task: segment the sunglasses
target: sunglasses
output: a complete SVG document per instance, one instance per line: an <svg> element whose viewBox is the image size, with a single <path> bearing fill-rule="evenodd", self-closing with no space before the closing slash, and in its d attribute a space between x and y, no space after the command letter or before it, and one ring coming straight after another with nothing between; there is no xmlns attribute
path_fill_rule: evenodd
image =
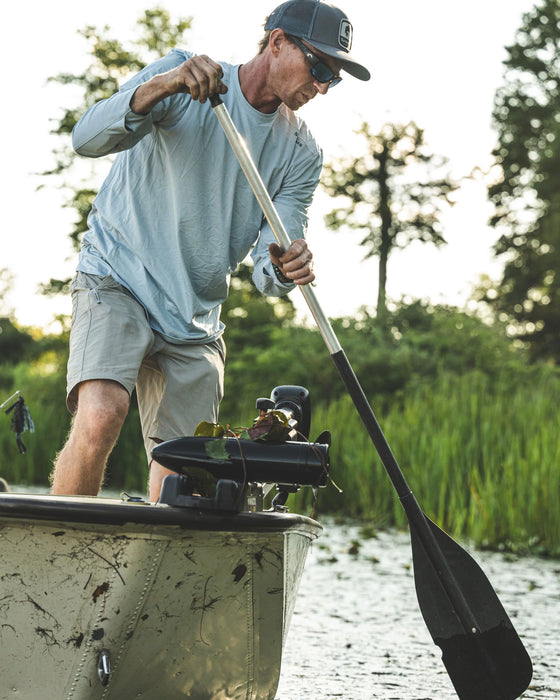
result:
<svg viewBox="0 0 560 700"><path fill-rule="evenodd" d="M329 88L333 87L341 82L342 78L340 75L335 75L332 69L295 36L288 35L289 39L302 51L310 65L310 70L313 77L320 83L329 83Z"/></svg>

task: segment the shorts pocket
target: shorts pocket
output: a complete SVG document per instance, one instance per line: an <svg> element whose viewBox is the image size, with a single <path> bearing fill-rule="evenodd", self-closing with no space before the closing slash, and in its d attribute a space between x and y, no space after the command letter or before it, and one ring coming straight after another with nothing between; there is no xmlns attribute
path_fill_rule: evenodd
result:
<svg viewBox="0 0 560 700"><path fill-rule="evenodd" d="M70 292L79 291L88 291L106 289L125 289L122 285L115 281L113 277L109 275L105 276L101 276L79 271L78 270L72 282L70 288Z"/></svg>

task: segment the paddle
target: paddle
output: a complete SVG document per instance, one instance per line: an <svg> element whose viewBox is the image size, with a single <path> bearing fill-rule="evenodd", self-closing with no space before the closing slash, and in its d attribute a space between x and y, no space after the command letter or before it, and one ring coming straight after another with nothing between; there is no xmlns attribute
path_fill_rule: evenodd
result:
<svg viewBox="0 0 560 700"><path fill-rule="evenodd" d="M420 609L433 640L442 650L442 659L460 700L515 700L527 688L532 676L531 661L508 616L483 571L467 552L425 516L410 489L403 475L349 362L316 298L312 287L308 285L300 288L336 366L399 497L409 521L413 559L415 585ZM218 95L210 99L215 113L280 246L285 250L291 242L243 139L235 127L227 109Z"/></svg>

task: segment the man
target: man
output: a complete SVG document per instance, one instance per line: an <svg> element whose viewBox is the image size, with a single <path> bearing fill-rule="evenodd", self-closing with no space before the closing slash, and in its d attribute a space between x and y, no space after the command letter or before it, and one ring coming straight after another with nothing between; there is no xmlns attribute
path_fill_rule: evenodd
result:
<svg viewBox="0 0 560 700"><path fill-rule="evenodd" d="M225 356L220 308L227 295L230 275L253 247L254 283L265 295L280 296L313 281L312 256L304 239L308 209L321 172L322 154L303 122L293 112L340 81L341 68L366 81L370 73L349 55L353 29L344 12L318 0L291 0L279 6L268 18L258 55L239 67L177 49L142 71L111 97L93 106L74 128L73 143L77 152L90 158L118 152L109 174L95 199L72 287L73 315L68 369L67 404L74 417L69 439L55 462L52 493L97 495L105 466L127 414L131 392L136 388L148 461L154 443L192 433L200 420L216 422L222 393ZM287 251L280 251L209 104L209 96L220 93L260 169L261 174L293 243ZM150 500L156 501L167 470L153 461L150 466Z"/></svg>

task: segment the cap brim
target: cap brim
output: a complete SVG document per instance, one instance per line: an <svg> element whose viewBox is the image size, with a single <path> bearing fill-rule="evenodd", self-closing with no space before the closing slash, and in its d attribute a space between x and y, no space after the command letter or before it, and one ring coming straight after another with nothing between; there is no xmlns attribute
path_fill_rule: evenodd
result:
<svg viewBox="0 0 560 700"><path fill-rule="evenodd" d="M369 71L364 66L359 63L343 50L338 50L327 44L310 40L306 38L305 40L313 47L325 54L334 58L342 62L342 68L354 77L363 81L368 81L371 76Z"/></svg>

